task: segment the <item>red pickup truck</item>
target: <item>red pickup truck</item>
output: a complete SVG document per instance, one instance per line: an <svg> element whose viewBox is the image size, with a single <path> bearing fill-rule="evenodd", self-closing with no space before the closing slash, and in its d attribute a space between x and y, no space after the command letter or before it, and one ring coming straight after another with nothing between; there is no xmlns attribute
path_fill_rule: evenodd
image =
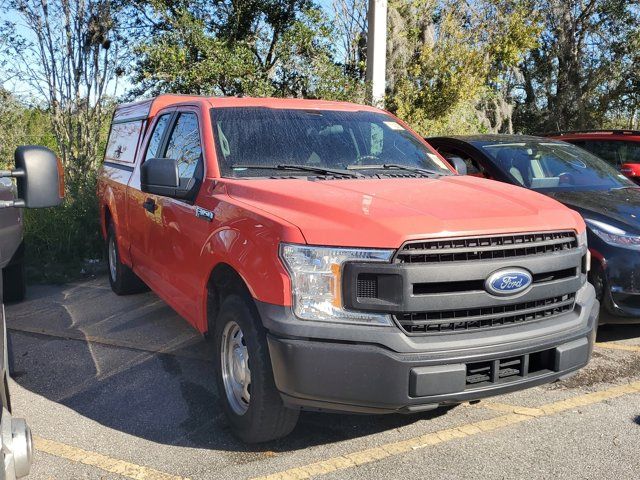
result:
<svg viewBox="0 0 640 480"><path fill-rule="evenodd" d="M148 101L120 106L115 111L98 188L102 227L108 254L111 286L117 294L135 293L147 285L216 345L217 391L234 433L247 442L267 441L290 433L301 409L368 413L417 412L555 381L583 367L590 358L599 311L593 288L586 280L589 265L584 222L578 214L540 194L497 182L461 176L402 121L376 108L346 103L287 99L211 98L164 95Z"/></svg>

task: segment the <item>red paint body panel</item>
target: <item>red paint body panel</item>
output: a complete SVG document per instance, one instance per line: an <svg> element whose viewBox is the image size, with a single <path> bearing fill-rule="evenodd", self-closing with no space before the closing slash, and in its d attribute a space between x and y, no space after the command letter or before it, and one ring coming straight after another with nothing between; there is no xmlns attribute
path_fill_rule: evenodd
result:
<svg viewBox="0 0 640 480"><path fill-rule="evenodd" d="M252 295L261 301L286 306L291 304L290 281L278 255L279 243L284 242L342 246L398 248L406 240L569 229L581 232L586 228L580 216L546 196L505 184L471 177L445 177L437 179L379 179L319 181L220 178L209 111L213 107L261 106L271 108L294 108L357 111L379 111L375 108L347 103L290 99L214 98L163 95L153 100L119 107L114 115L120 122L146 114L148 118L132 171L108 165L102 168L98 187L103 235L108 217L114 222L122 262L128 265L163 299L200 331L207 330L207 285L213 269L220 264L228 264L243 278ZM205 170L204 181L193 204L140 191L140 167L157 115L174 110L195 112L198 116ZM195 216L197 206L215 213L210 223ZM152 213L141 207L149 197L156 201L157 209Z"/></svg>

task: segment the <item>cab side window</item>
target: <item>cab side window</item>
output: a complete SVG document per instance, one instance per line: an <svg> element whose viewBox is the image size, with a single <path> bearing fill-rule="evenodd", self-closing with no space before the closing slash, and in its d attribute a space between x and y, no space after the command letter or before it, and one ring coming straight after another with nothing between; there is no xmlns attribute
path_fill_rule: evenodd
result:
<svg viewBox="0 0 640 480"><path fill-rule="evenodd" d="M167 128L172 114L164 114L159 117L156 123L148 146L146 151L145 160L152 158L158 158L162 139Z"/></svg>
<svg viewBox="0 0 640 480"><path fill-rule="evenodd" d="M201 164L202 152L198 122L196 113L187 112L180 113L178 117L169 139L164 157L177 160L178 164L178 169L181 185L186 185L191 180L195 178L198 169Z"/></svg>

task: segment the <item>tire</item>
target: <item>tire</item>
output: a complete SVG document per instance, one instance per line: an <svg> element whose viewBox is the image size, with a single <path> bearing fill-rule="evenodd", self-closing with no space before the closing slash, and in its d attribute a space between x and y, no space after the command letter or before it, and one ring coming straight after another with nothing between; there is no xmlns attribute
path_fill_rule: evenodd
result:
<svg viewBox="0 0 640 480"><path fill-rule="evenodd" d="M266 338L266 332L251 299L236 295L230 295L223 302L216 322L214 335L215 349L216 382L221 404L231 426L232 431L238 438L247 443L256 443L269 441L284 437L295 428L300 411L286 408L275 385ZM248 387L242 390L250 395L246 399L246 393L235 394L232 385L238 385L231 376L237 378L243 375L230 373L233 362L229 360L223 360L223 356L230 359L244 359L235 365L248 365L249 377ZM247 371L237 367L236 372L243 372L246 380ZM234 349L230 345L235 342L238 348ZM228 355L239 350L242 354Z"/></svg>
<svg viewBox="0 0 640 480"><path fill-rule="evenodd" d="M106 256L108 264L110 286L115 294L120 295L125 295L137 293L147 290L146 286L134 272L120 261L119 247L117 242L117 238L114 225L111 221L108 226L106 245Z"/></svg>
<svg viewBox="0 0 640 480"><path fill-rule="evenodd" d="M17 263L11 264L7 266L2 270L3 282L3 298L5 302L18 302L24 300L26 293L26 279L24 259L20 259Z"/></svg>

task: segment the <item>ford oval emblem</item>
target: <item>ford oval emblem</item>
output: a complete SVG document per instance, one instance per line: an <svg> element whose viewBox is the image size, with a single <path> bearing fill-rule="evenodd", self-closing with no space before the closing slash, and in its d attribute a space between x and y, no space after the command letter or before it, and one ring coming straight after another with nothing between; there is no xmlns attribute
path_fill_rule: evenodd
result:
<svg viewBox="0 0 640 480"><path fill-rule="evenodd" d="M490 294L498 296L506 296L518 294L529 288L533 281L531 273L522 269L503 269L495 272L485 281L485 288Z"/></svg>

